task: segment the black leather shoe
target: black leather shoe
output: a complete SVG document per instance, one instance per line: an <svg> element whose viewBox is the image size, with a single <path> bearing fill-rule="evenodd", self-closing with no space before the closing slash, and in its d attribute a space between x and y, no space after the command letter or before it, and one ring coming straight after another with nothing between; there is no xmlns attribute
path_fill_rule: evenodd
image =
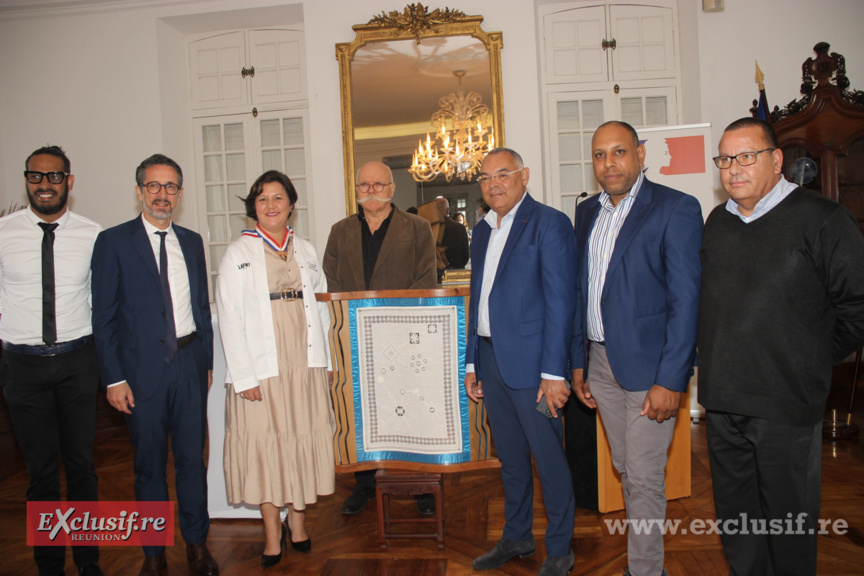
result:
<svg viewBox="0 0 864 576"><path fill-rule="evenodd" d="M375 497L375 488L367 488L356 484L351 495L347 498L343 504L341 511L342 514L350 515L354 515L362 512L365 507L367 501L373 500Z"/></svg>
<svg viewBox="0 0 864 576"><path fill-rule="evenodd" d="M104 576L103 572L97 563L91 563L86 565L78 567L79 576Z"/></svg>
<svg viewBox="0 0 864 576"><path fill-rule="evenodd" d="M566 556L559 557L555 556L547 556L546 560L538 573L538 576L564 576L571 571L575 563L575 557L572 551Z"/></svg>
<svg viewBox="0 0 864 576"><path fill-rule="evenodd" d="M145 557L145 560L139 573L139 576L167 576L167 561L164 553L160 555L152 557Z"/></svg>
<svg viewBox="0 0 864 576"><path fill-rule="evenodd" d="M208 549L206 543L198 543L200 544L187 545L187 560L197 576L218 576L218 566Z"/></svg>
<svg viewBox="0 0 864 576"><path fill-rule="evenodd" d="M504 565L516 557L523 558L532 556L535 552L535 542L532 535L529 539L521 541L512 541L502 538L491 551L478 557L473 561L472 565L475 570L487 570L499 567Z"/></svg>
<svg viewBox="0 0 864 576"><path fill-rule="evenodd" d="M418 496L416 505L417 511L420 515L429 516L435 515L436 511L436 504L434 494L429 493Z"/></svg>
<svg viewBox="0 0 864 576"><path fill-rule="evenodd" d="M282 552L286 549L287 527L285 524L281 524L280 552L275 555L270 555L262 554L261 561L262 569L267 569L281 562L282 556Z"/></svg>
<svg viewBox="0 0 864 576"><path fill-rule="evenodd" d="M287 526L287 519L284 525L287 527L288 536L288 537L291 542L291 547L295 550L304 553L309 553L311 550L311 538L307 538L305 541L298 542L293 541L290 527ZM344 508L343 511L344 514Z"/></svg>

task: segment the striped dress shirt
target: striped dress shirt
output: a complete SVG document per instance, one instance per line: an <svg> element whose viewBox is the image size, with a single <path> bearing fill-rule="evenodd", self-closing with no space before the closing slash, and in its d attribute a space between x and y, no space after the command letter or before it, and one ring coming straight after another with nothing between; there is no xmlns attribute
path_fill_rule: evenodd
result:
<svg viewBox="0 0 864 576"><path fill-rule="evenodd" d="M589 238L587 329L587 336L590 341L605 342L605 337L601 306L601 299L609 263L619 232L631 209L644 178L641 172L630 192L614 207L609 196L605 191L601 192L599 200L600 208Z"/></svg>

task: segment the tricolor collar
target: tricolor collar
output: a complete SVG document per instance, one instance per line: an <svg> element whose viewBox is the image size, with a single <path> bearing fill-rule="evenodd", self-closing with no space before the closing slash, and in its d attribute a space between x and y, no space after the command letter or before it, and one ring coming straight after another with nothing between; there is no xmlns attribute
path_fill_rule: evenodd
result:
<svg viewBox="0 0 864 576"><path fill-rule="evenodd" d="M251 236L256 236L260 238L275 251L280 252L285 251L294 234L293 230L291 226L287 226L287 232L281 244L277 243L273 238L260 228L260 226L256 226L255 230L243 230L240 235Z"/></svg>

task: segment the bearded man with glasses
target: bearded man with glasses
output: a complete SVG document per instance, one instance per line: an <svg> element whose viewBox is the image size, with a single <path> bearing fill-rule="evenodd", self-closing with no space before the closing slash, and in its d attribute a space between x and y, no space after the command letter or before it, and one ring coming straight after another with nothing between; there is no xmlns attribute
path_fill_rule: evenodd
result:
<svg viewBox="0 0 864 576"><path fill-rule="evenodd" d="M212 383L213 337L208 290L209 280L201 235L172 223L173 214L183 194L182 168L169 157L157 153L144 160L136 170L136 193L144 211L140 216L100 233L95 244L92 263L93 328L100 364L100 371L109 404L125 414L135 455L135 495L137 501L167 501L169 497L166 475L169 440L175 463L175 481L180 529L186 544L186 555L190 570L196 576L215 576L219 569L206 544L210 524L207 506L207 480L203 454L206 438L206 409L208 390ZM138 576L156 576L168 573L164 546L144 546L145 559Z"/></svg>
<svg viewBox="0 0 864 576"><path fill-rule="evenodd" d="M437 286L436 251L430 224L421 217L402 211L391 202L395 192L395 186L390 168L381 162L368 162L358 170L356 181L358 212L334 224L331 230L323 259L323 267L330 292L377 290L432 289ZM354 473L357 484L343 505L341 513L351 515L360 513L367 502L375 497L375 470ZM420 511L425 514L429 513L427 501L419 504L425 506Z"/></svg>
<svg viewBox="0 0 864 576"><path fill-rule="evenodd" d="M95 403L99 380L91 327L89 263L100 225L67 209L68 194L75 184L68 157L59 146L46 146L35 151L27 158L24 171L29 207L0 219L0 338L3 342L0 385L11 414L16 437L23 450L30 479L27 501L59 501L61 497L59 461L63 459L67 483L67 499L71 501L92 501L98 499L97 478L92 456L95 431ZM64 546L35 546L33 552L40 575L64 574L65 550ZM75 546L72 556L81 575L100 576L98 546Z"/></svg>
<svg viewBox="0 0 864 576"><path fill-rule="evenodd" d="M817 522L820 506L822 441L822 421L831 381L832 367L864 343L864 240L853 214L833 200L789 182L782 175L783 155L771 124L755 118L743 118L730 124L723 133L715 163L730 201L715 208L706 221L701 251L702 271L699 326L699 402L707 409L707 437L717 518L725 528L720 538L733 575L814 575L817 569Z"/></svg>

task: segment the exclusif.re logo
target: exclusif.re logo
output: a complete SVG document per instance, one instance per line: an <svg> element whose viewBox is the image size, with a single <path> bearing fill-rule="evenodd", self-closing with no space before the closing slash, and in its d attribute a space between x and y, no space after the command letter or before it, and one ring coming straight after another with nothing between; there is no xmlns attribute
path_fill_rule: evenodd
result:
<svg viewBox="0 0 864 576"><path fill-rule="evenodd" d="M34 546L101 545L128 546L172 546L174 542L174 502L96 501L49 501L49 502L27 502L27 546Z"/></svg>

